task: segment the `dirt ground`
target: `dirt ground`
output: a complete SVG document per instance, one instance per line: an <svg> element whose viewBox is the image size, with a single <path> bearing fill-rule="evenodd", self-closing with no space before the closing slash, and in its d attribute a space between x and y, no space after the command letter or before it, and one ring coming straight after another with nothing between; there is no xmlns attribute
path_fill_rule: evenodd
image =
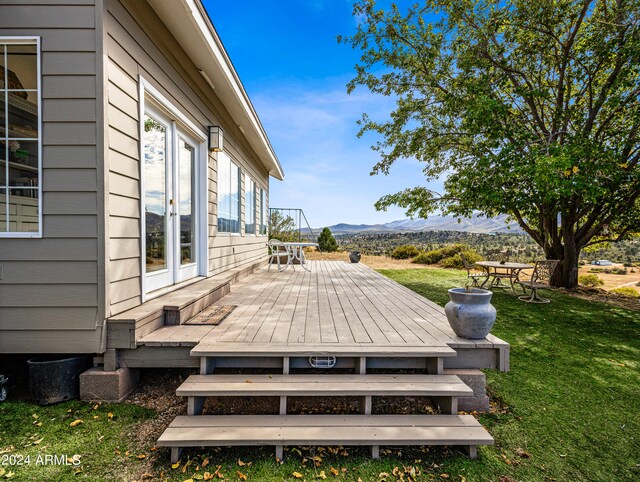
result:
<svg viewBox="0 0 640 482"><path fill-rule="evenodd" d="M587 274L595 274L605 283L602 287L603 289L608 291L615 288L628 286L640 292L640 286L636 286L636 283L640 282L640 268L627 268L628 274L624 275L616 274L609 274L601 272L593 273L588 272L590 269L599 268L604 269L609 268L609 269L618 267L622 269L624 268L622 264L615 264L612 266L606 267L602 267L590 265L579 267L579 276Z"/></svg>
<svg viewBox="0 0 640 482"><path fill-rule="evenodd" d="M361 259L362 263L373 269L411 269L434 268L437 266L418 264L413 264L410 259L403 260L399 260L386 256L363 255ZM349 262L349 252L340 252L326 253L315 251L310 251L305 253L306 259L317 260L337 260Z"/></svg>

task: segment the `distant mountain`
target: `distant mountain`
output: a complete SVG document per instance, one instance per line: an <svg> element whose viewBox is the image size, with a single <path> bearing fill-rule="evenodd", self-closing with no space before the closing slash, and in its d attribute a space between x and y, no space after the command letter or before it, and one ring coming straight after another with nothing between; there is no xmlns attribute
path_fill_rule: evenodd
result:
<svg viewBox="0 0 640 482"><path fill-rule="evenodd" d="M514 222L506 223L507 216L503 215L493 218L488 218L474 215L470 218L458 218L451 216L434 216L427 219L407 219L394 221L383 224L368 225L364 224L356 225L341 223L328 227L335 234L380 233L409 232L432 231L457 231L473 233L522 233L520 227ZM319 232L320 228L313 230Z"/></svg>

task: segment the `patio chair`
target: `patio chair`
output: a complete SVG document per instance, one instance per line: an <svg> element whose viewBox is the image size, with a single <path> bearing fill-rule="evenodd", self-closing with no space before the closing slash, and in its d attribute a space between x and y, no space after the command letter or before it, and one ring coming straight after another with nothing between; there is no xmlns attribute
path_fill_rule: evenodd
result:
<svg viewBox="0 0 640 482"><path fill-rule="evenodd" d="M292 253L290 249L281 241L277 239L273 238L268 243L270 257L268 271L270 271L271 266L275 260L278 267L278 273L286 269L287 269L290 265L295 272L295 268L292 263ZM286 264L282 268L281 265L282 265L281 260L283 256L287 258Z"/></svg>
<svg viewBox="0 0 640 482"><path fill-rule="evenodd" d="M482 278L485 282L488 278L488 275L484 272L481 273L477 272L473 272L474 268L473 264L470 264L462 252L459 255L462 261L464 268L467 272L468 278L472 280L472 287L481 287L477 280Z"/></svg>
<svg viewBox="0 0 640 482"><path fill-rule="evenodd" d="M524 295L517 297L522 301L530 303L550 303L549 299L539 297L537 291L540 289L550 289L550 280L559 262L558 260L544 260L542 261L536 261L530 280L517 280L516 283L520 284L523 290ZM526 295L526 291L527 287L531 291L530 295Z"/></svg>

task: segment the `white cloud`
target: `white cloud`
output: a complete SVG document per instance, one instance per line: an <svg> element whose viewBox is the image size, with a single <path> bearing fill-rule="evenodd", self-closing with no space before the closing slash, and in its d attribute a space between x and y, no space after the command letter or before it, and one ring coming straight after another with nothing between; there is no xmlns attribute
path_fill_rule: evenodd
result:
<svg viewBox="0 0 640 482"><path fill-rule="evenodd" d="M393 100L361 90L348 95L345 88L346 80L339 78L327 81L321 86L310 86L298 83L269 88L252 96L256 108L285 170L285 182L272 181L270 203L272 207L298 207L303 209L313 227L331 225L339 222L360 223L381 223L405 217L403 211L396 208L384 213L376 212L373 203L383 195L424 183L422 167L415 159L396 163L389 176L369 176L370 172L379 156L369 148L375 136L367 135L365 139L358 139L356 121L365 112L377 119L385 118L393 108Z"/></svg>

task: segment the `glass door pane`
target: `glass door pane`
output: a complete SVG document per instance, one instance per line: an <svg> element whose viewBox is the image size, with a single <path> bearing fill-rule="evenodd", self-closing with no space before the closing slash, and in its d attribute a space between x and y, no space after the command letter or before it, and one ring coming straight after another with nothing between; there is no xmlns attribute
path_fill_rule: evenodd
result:
<svg viewBox="0 0 640 482"><path fill-rule="evenodd" d="M189 144L183 139L179 137L178 144L178 154L179 214L180 254L180 264L184 265L196 262L196 215L195 210L196 202L194 197L196 192L194 180L195 168L195 147Z"/></svg>
<svg viewBox="0 0 640 482"><path fill-rule="evenodd" d="M144 198L145 206L146 272L150 273L168 269L167 254L167 244L168 240L167 229L168 223L166 206L167 202L167 194L166 190L167 184L166 172L167 166L167 126L148 115L145 115L144 124L144 168L145 194Z"/></svg>

